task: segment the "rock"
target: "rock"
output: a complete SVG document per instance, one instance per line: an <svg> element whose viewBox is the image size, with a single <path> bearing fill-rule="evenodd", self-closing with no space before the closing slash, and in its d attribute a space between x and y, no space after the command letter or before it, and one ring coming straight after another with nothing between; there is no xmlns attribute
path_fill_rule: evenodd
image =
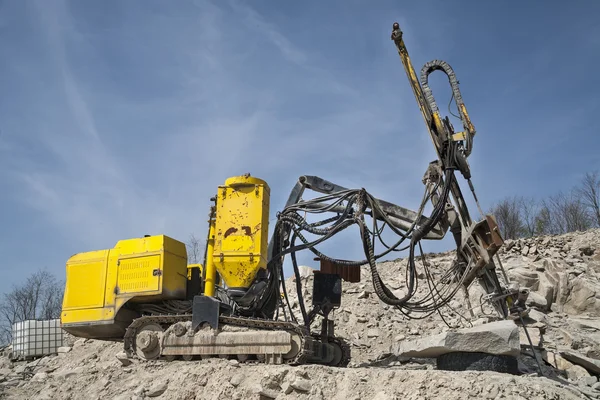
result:
<svg viewBox="0 0 600 400"><path fill-rule="evenodd" d="M590 376L583 379L586 385L589 386L593 386L597 381L598 383L598 378L595 376Z"/></svg>
<svg viewBox="0 0 600 400"><path fill-rule="evenodd" d="M547 305L544 311L549 311L552 305L556 300L556 296L557 292L556 283L554 283L548 278L546 274L541 274L539 277L539 281L538 288L536 292L545 299Z"/></svg>
<svg viewBox="0 0 600 400"><path fill-rule="evenodd" d="M435 370L435 360L389 354L390 346L439 337L439 333L449 330L442 342L444 352L447 345L457 345L451 339L457 329L446 326L465 327L471 323L486 331L494 326L491 322L498 319L487 305L479 307L484 291L476 284L470 287L468 293L459 292L442 311L444 320L436 313L421 319L412 319L378 299L372 288L372 278L367 267L360 270L361 282L344 282L343 306L335 311L336 333L350 342L352 349L350 368L331 368L321 365L293 367L288 365L264 365L253 361L239 363L217 358L192 362L143 362L118 356L128 365L114 359L123 344L66 337L64 346L73 346L69 353L32 362L12 362L0 355L0 384L0 397L42 399L76 399L82 392L87 400L112 399L164 399L225 398L234 400L298 398L348 400L381 398L398 399L438 398L517 399L548 400L553 399L600 398L600 386L594 372L561 356L560 351L569 351L596 361L600 358L600 318L593 313L596 299L600 300L600 229L591 233L573 234L569 252L561 256L558 251L568 242L562 235L515 241L515 251L507 252L505 245L500 254L502 264L510 274L537 287L530 299L535 306L524 320L536 345L543 344L543 349L536 348L535 352L549 362L541 364L545 378L537 377L537 365L518 321L512 322L518 329L517 337L522 356L518 356L519 368L529 377L473 371L462 373ZM390 289L400 295L406 290L406 259L398 261L381 261L380 275ZM453 263L454 253L427 255L431 271L436 281L449 272ZM482 338L480 342L463 338L461 350L472 351L476 345L488 353L495 340ZM145 395L152 383L166 381L168 389L157 398ZM288 291L296 318L302 319L292 281ZM428 282L422 281L418 288L417 299L429 295ZM596 249L593 256L580 255L579 249L588 244ZM310 292L313 276L303 280L304 293ZM298 379L305 384L303 392L291 386ZM312 325L314 333L320 330L320 320ZM525 246L529 248L527 257L521 254ZM578 299L579 284L585 290ZM305 296L306 306L312 302L310 296ZM82 374L74 373L76 367L82 367ZM563 371L553 369L550 364L559 366ZM583 309L575 310L578 301ZM408 313L418 318L422 314ZM11 351L0 348L0 353Z"/></svg>
<svg viewBox="0 0 600 400"><path fill-rule="evenodd" d="M516 269L522 268L523 264L523 262L521 260L512 258L507 261L503 263L503 267L508 271Z"/></svg>
<svg viewBox="0 0 600 400"><path fill-rule="evenodd" d="M230 379L230 383L235 387L239 386L241 383L243 379L243 375L241 374L234 374L232 378Z"/></svg>
<svg viewBox="0 0 600 400"><path fill-rule="evenodd" d="M256 391L259 396L270 399L276 399L279 395L278 391L277 391L273 389L266 388L259 385L258 390Z"/></svg>
<svg viewBox="0 0 600 400"><path fill-rule="evenodd" d="M591 349L586 352L586 356L589 358L600 361L600 349Z"/></svg>
<svg viewBox="0 0 600 400"><path fill-rule="evenodd" d="M580 255L590 256L593 256L595 251L595 249L589 246L579 247Z"/></svg>
<svg viewBox="0 0 600 400"><path fill-rule="evenodd" d="M52 400L56 398L54 390L51 388L47 388L38 393L40 394L38 394L34 399L35 400Z"/></svg>
<svg viewBox="0 0 600 400"><path fill-rule="evenodd" d="M309 380L302 378L296 378L291 384L292 387L296 390L300 392L309 392L311 388L311 384Z"/></svg>
<svg viewBox="0 0 600 400"><path fill-rule="evenodd" d="M313 269L307 266L299 266L298 268L300 277L305 279L309 278L313 276Z"/></svg>
<svg viewBox="0 0 600 400"><path fill-rule="evenodd" d="M26 365L19 365L14 368L14 372L17 374L21 374L25 372L26 368Z"/></svg>
<svg viewBox="0 0 600 400"><path fill-rule="evenodd" d="M565 267L556 261L544 260L545 270L545 276L554 287L554 301L562 307L567 300L570 292L569 287L569 277L565 271Z"/></svg>
<svg viewBox="0 0 600 400"><path fill-rule="evenodd" d="M563 329L559 329L560 334L561 333L564 344L571 347L575 340L574 340L573 336L570 332Z"/></svg>
<svg viewBox="0 0 600 400"><path fill-rule="evenodd" d="M548 362L554 367L559 370L566 370L574 365L562 357L561 358L560 354L550 352L549 354L548 352Z"/></svg>
<svg viewBox="0 0 600 400"><path fill-rule="evenodd" d="M133 394L136 396L142 396L145 391L145 389L144 385L140 385L134 390Z"/></svg>
<svg viewBox="0 0 600 400"><path fill-rule="evenodd" d="M528 268L521 267L508 271L509 278L510 277L522 287L532 289L530 290L534 291L538 289L539 281L539 276L537 272L529 270Z"/></svg>
<svg viewBox="0 0 600 400"><path fill-rule="evenodd" d="M281 387L282 387L282 391L287 395L292 393L294 389L289 382L284 382Z"/></svg>
<svg viewBox="0 0 600 400"><path fill-rule="evenodd" d="M38 372L32 377L32 381L41 382L42 382L48 379L48 374L45 372Z"/></svg>
<svg viewBox="0 0 600 400"><path fill-rule="evenodd" d="M39 361L37 365L40 366L44 366L48 365L48 364L51 359L51 357L50 356L46 356L39 360Z"/></svg>
<svg viewBox="0 0 600 400"><path fill-rule="evenodd" d="M485 324L489 323L488 319L486 318L477 318L476 320L472 322L473 326L485 325Z"/></svg>
<svg viewBox="0 0 600 400"><path fill-rule="evenodd" d="M146 391L145 396L150 397L157 397L161 395L167 390L168 386L169 385L165 382L156 382Z"/></svg>
<svg viewBox="0 0 600 400"><path fill-rule="evenodd" d="M359 294L358 299L365 299L369 297L369 292L365 291L363 291Z"/></svg>
<svg viewBox="0 0 600 400"><path fill-rule="evenodd" d="M372 397L372 400L391 400L394 398L392 397L383 391L380 391L376 393L374 397Z"/></svg>
<svg viewBox="0 0 600 400"><path fill-rule="evenodd" d="M522 250L521 249L521 253L523 256L527 256L529 253L529 248L528 246L524 246Z"/></svg>
<svg viewBox="0 0 600 400"><path fill-rule="evenodd" d="M599 383L594 383L596 384L592 385L592 389L597 390L595 391L600 391L600 382L597 382Z"/></svg>
<svg viewBox="0 0 600 400"><path fill-rule="evenodd" d="M589 358L570 350L564 350L560 351L560 355L572 363L579 365L596 374L600 374L600 361Z"/></svg>
<svg viewBox="0 0 600 400"><path fill-rule="evenodd" d="M537 310L533 309L529 311L528 317L537 322L538 322L542 323L546 325L548 323L548 319L547 315L542 312L541 312Z"/></svg>
<svg viewBox="0 0 600 400"><path fill-rule="evenodd" d="M598 284L595 284L584 278L578 277L572 280L570 287L570 294L564 304L564 311L570 314L581 314L585 312L595 316L600 316L600 301L594 296L599 292L600 288Z"/></svg>
<svg viewBox="0 0 600 400"><path fill-rule="evenodd" d="M55 372L54 375L56 378L63 379L67 379L71 377L82 373L85 370L81 367L77 367L72 369L67 369L59 372Z"/></svg>
<svg viewBox="0 0 600 400"><path fill-rule="evenodd" d="M374 338L379 337L380 333L378 329L369 329L367 332L367 337L370 338Z"/></svg>
<svg viewBox="0 0 600 400"><path fill-rule="evenodd" d="M57 353L62 354L64 354L70 352L72 348L70 347L66 347L67 346L63 347L59 347L58 346Z"/></svg>
<svg viewBox="0 0 600 400"><path fill-rule="evenodd" d="M498 397L499 391L498 387L497 386L493 386L488 392L486 395L486 398L489 399L495 399Z"/></svg>
<svg viewBox="0 0 600 400"><path fill-rule="evenodd" d="M590 329L600 331L600 322L596 319L595 319L574 318L570 320L575 326L581 329Z"/></svg>
<svg viewBox="0 0 600 400"><path fill-rule="evenodd" d="M127 354L123 351L120 352L116 354L116 358L120 361L122 365L126 367L127 366L131 365L133 362L132 360L128 358Z"/></svg>
<svg viewBox="0 0 600 400"><path fill-rule="evenodd" d="M570 380L575 381L580 380L586 378L590 376L587 370L584 368L578 365L574 365L572 366L566 370L567 376Z"/></svg>
<svg viewBox="0 0 600 400"><path fill-rule="evenodd" d="M240 366L240 362L236 359L232 359L230 360L229 361L230 365L235 366L233 367L238 367Z"/></svg>
<svg viewBox="0 0 600 400"><path fill-rule="evenodd" d="M526 303L528 306L535 307L541 310L545 310L549 309L548 303L546 299L541 295L539 293L535 292L531 291L533 292L530 292Z"/></svg>
<svg viewBox="0 0 600 400"><path fill-rule="evenodd" d="M537 246L533 245L530 249L529 251L529 255L536 255L538 254L538 250Z"/></svg>
<svg viewBox="0 0 600 400"><path fill-rule="evenodd" d="M528 339L527 334L528 332L530 338L533 346L537 346L542 347L543 343L542 336L539 328L535 328L528 326L527 329L527 333L522 326L519 330L520 336L520 344L523 346L531 346Z"/></svg>
<svg viewBox="0 0 600 400"><path fill-rule="evenodd" d="M520 352L520 345L519 328L513 321L503 320L457 331L449 331L441 334L409 341L394 343L391 347L391 353L399 356L423 358L436 357L440 355L455 351L476 352L482 352L490 354L519 356Z"/></svg>

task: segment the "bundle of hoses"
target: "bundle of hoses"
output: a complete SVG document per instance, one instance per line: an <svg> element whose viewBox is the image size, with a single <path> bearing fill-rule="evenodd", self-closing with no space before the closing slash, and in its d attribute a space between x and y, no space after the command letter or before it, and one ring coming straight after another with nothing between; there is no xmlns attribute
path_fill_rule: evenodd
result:
<svg viewBox="0 0 600 400"><path fill-rule="evenodd" d="M275 229L276 235L280 235L274 258L269 262L278 263L279 275L283 278L283 263L279 261L286 255L290 254L293 266L298 299L305 325L309 323L303 299L300 275L296 256L296 252L308 249L319 258L346 267L359 267L368 264L370 269L375 293L385 303L395 307L410 318L422 319L430 315L449 303L460 289L468 269L453 268L446 272L446 277L453 274L452 279L441 279L442 284L436 284L425 260L419 241L443 218L455 169L446 168L442 182L441 195L426 223L416 227L417 220L405 232L395 227L376 199L364 189L345 190L288 206L279 214ZM316 246L353 225L358 225L366 259L357 261L334 259L317 250ZM407 293L400 299L388 288L381 278L376 264L377 260L393 251L402 251L408 249L409 253L406 273L407 285ZM429 292L424 298L413 300L418 288L418 275L415 260L415 249L418 245L420 252ZM386 225L400 238L390 247L381 239L381 234ZM337 216L310 223L301 214L318 214L334 211L338 212ZM423 210L432 193L438 188L436 184L433 190L427 186L417 215L422 215ZM281 279L284 294L291 317L295 319L287 298L287 291L285 281ZM387 250L375 255L376 238ZM365 213L371 215L373 222L372 230L368 227L364 217ZM308 241L303 233L308 233L319 236L315 241ZM451 150L447 156L450 161L455 157ZM380 228L378 220L382 220L383 224ZM408 245L400 247L408 239ZM285 240L291 234L288 244ZM339 213L340 205L344 211ZM296 243L299 238L301 244Z"/></svg>

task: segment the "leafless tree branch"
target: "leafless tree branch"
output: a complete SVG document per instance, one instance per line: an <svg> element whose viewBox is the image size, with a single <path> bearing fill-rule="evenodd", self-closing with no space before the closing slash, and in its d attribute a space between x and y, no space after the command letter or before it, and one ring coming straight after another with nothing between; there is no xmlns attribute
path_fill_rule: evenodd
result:
<svg viewBox="0 0 600 400"><path fill-rule="evenodd" d="M523 221L521 213L521 208L522 200L516 196L512 197L506 198L499 202L489 211L494 215L496 219L504 239L516 239L522 236L524 229Z"/></svg>
<svg viewBox="0 0 600 400"><path fill-rule="evenodd" d="M202 262L204 244L202 240L196 238L194 234L191 234L189 240L186 244L188 260L188 264L197 264Z"/></svg>
<svg viewBox="0 0 600 400"><path fill-rule="evenodd" d="M582 202L589 210L593 214L594 220L594 224L600 228L600 176L598 171L586 173L580 185L577 189L577 193L580 197Z"/></svg>
<svg viewBox="0 0 600 400"><path fill-rule="evenodd" d="M34 273L30 276L20 285L14 285L12 289L0 298L0 343L10 343L12 336L12 325L16 322L33 319L51 319L58 318L61 312L64 289L63 283L58 281L51 273L44 269Z"/></svg>
<svg viewBox="0 0 600 400"><path fill-rule="evenodd" d="M548 210L549 216L549 233L554 234L560 234L577 231L585 231L593 226L593 220L589 211L576 191L568 193L560 192L544 200L544 207Z"/></svg>
<svg viewBox="0 0 600 400"><path fill-rule="evenodd" d="M520 206L523 232L526 236L530 237L537 234L536 223L536 218L538 214L539 205L537 201L533 198L520 198Z"/></svg>

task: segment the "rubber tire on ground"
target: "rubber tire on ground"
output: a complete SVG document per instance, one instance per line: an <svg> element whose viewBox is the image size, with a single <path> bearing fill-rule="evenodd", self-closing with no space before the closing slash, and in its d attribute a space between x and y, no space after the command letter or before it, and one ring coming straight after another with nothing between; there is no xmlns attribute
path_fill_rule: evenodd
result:
<svg viewBox="0 0 600 400"><path fill-rule="evenodd" d="M437 369L451 371L491 371L512 374L516 375L519 374L518 366L518 362L515 357L506 355L494 355L485 353L469 352L451 352L437 357Z"/></svg>

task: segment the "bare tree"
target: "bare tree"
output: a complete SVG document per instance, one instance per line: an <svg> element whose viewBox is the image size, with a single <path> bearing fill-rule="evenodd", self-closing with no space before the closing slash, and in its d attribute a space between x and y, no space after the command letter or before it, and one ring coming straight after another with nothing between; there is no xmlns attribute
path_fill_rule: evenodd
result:
<svg viewBox="0 0 600 400"><path fill-rule="evenodd" d="M201 263L203 258L204 252L204 248L203 243L200 239L196 238L194 234L191 234L189 240L186 244L188 259L188 264L194 264Z"/></svg>
<svg viewBox="0 0 600 400"><path fill-rule="evenodd" d="M592 227L593 221L591 214L576 191L568 193L560 192L555 195L550 197L544 201L544 205L549 211L550 216L549 220L550 233L556 234L560 234L577 231L584 231Z"/></svg>
<svg viewBox="0 0 600 400"><path fill-rule="evenodd" d="M536 235L543 235L552 233L551 224L551 215L550 211L543 201L543 205L540 207L535 216L535 229Z"/></svg>
<svg viewBox="0 0 600 400"><path fill-rule="evenodd" d="M523 233L529 237L533 236L537 234L537 226L536 221L539 211L538 212L539 207L538 202L533 198L520 198L520 205Z"/></svg>
<svg viewBox="0 0 600 400"><path fill-rule="evenodd" d="M56 277L46 270L43 269L36 272L26 279L23 284L13 286L12 290L4 294L0 300L0 343L7 343L11 341L12 337L12 325L16 322L32 319L50 319L59 318L62 308L62 303L64 290L64 286L62 282L57 281Z"/></svg>
<svg viewBox="0 0 600 400"><path fill-rule="evenodd" d="M504 239L516 239L522 236L524 229L523 221L521 213L521 208L522 200L518 197L515 196L506 198L497 203L491 210L490 213L495 216Z"/></svg>
<svg viewBox="0 0 600 400"><path fill-rule="evenodd" d="M593 214L595 226L600 227L600 177L598 171L586 173L579 186L576 190L582 202L589 210Z"/></svg>

